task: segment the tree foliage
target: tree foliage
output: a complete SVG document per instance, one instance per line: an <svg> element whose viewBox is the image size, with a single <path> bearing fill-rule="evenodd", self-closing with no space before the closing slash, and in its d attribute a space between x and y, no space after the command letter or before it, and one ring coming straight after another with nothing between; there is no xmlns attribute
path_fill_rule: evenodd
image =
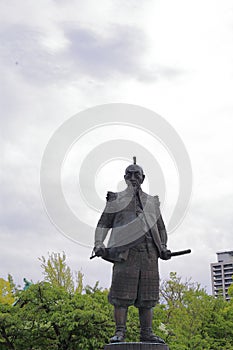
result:
<svg viewBox="0 0 233 350"><path fill-rule="evenodd" d="M167 342L172 350L204 350L229 350L233 349L233 319L232 314L233 310L233 306L232 302L228 303L221 297L217 299L207 294L205 290L201 288L199 284L188 281L182 283L180 277L175 273L171 273L169 281L164 281L161 286L161 292L163 304L157 307L160 309L159 313L161 318L161 322L165 325L163 330L160 334Z"/></svg>
<svg viewBox="0 0 233 350"><path fill-rule="evenodd" d="M41 261L41 266L43 270L43 273L45 277L45 281L47 281L53 285L54 286L63 287L69 292L74 292L74 288L75 288L74 284L73 275L69 266L67 266L65 253L56 253L52 253L48 255L50 256L46 259L43 255L39 260Z"/></svg>
<svg viewBox="0 0 233 350"><path fill-rule="evenodd" d="M228 294L232 300L233 298L233 282L228 289ZM233 280L233 275L232 278Z"/></svg>
<svg viewBox="0 0 233 350"><path fill-rule="evenodd" d="M20 301L15 307L7 305L1 304L0 315L0 328L1 342L5 345L7 349L32 349L71 350L75 348L82 350L101 348L108 340L108 338L113 331L113 322L108 322L111 318L111 309L107 302L106 292L97 291L89 294L81 294L77 293L71 294L66 291L64 287L53 286L47 282L43 282L32 285L27 291L21 292Z"/></svg>
<svg viewBox="0 0 233 350"><path fill-rule="evenodd" d="M12 291L12 287L10 282L5 280L2 278L0 278L0 303L5 304L12 304L14 301L14 297Z"/></svg>
<svg viewBox="0 0 233 350"><path fill-rule="evenodd" d="M98 281L94 286L83 286L83 275L80 271L73 275L66 263L66 255L51 253L48 259L42 257L41 262L45 277L44 281L31 285L27 290L19 292L14 285L12 277L7 281L0 279L3 284L4 296L0 301L0 350L6 349L17 350L91 350L103 348L113 334L115 326L113 320L113 307L108 303L107 298L108 291L100 289ZM233 299L228 303L222 297L216 298L208 295L200 285L189 280L184 282L174 271L168 280L161 282L161 303L154 308L153 331L165 340L171 350L233 350ZM130 307L128 312L127 331L127 341L139 341L139 323L138 310L134 307ZM13 307L11 298L17 295L18 301Z"/></svg>

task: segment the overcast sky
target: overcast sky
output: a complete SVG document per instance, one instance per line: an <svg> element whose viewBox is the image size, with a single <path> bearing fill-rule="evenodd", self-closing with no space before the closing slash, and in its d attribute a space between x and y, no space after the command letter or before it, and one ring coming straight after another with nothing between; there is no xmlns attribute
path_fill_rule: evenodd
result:
<svg viewBox="0 0 233 350"><path fill-rule="evenodd" d="M77 113L94 106L110 103L123 103L139 105L158 113L174 128L183 141L192 164L193 178L192 198L186 215L182 223L169 237L169 247L173 250L192 248L192 254L160 263L162 278L167 278L171 270L186 278L192 277L210 292L210 263L216 261L216 251L233 250L233 180L232 140L233 118L233 3L229 0L221 1L213 0L179 1L87 0L64 0L20 1L13 0L0 2L0 58L1 143L3 151L1 173L1 232L0 277L7 278L8 273L12 274L17 283L21 284L24 277L35 282L42 278L38 257L51 252L66 252L68 265L74 270L82 270L86 283L93 285L98 279L102 287L110 287L111 265L99 259L89 260L91 248L78 244L61 234L51 222L43 205L40 190L40 167L45 148L56 129ZM109 162L108 168L99 170L96 180L96 189L103 201L111 182L123 177L122 170ZM86 157L92 148L97 147L94 138L100 144L108 140L114 140L115 132L95 130L96 134L82 141L82 151ZM67 165L70 181L77 170L68 158ZM72 194L72 189L66 179L64 186L68 199ZM120 131L122 140L126 140L130 133L122 127ZM99 179L107 174L106 189ZM165 208L164 220L169 221L169 208ZM143 136L133 141L144 146ZM168 178L166 191L170 191ZM92 221L99 219L97 214ZM90 215L87 207L86 216Z"/></svg>

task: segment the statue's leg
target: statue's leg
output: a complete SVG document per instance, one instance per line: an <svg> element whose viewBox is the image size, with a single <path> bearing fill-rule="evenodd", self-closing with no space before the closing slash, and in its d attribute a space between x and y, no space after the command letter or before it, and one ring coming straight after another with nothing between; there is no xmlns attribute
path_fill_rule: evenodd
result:
<svg viewBox="0 0 233 350"><path fill-rule="evenodd" d="M114 315L116 327L116 331L115 334L110 340L111 343L119 342L123 342L125 338L126 328L127 313L128 309L127 307L122 307L114 306Z"/></svg>
<svg viewBox="0 0 233 350"><path fill-rule="evenodd" d="M154 334L153 335L152 329L153 309L151 308L139 308L140 327L141 329L140 336L140 340L141 342L145 342L160 343L165 344L164 340Z"/></svg>

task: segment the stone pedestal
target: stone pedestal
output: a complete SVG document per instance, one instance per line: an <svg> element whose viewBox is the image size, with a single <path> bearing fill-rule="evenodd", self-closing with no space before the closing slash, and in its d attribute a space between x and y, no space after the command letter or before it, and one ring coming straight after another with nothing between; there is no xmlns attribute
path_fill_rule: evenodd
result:
<svg viewBox="0 0 233 350"><path fill-rule="evenodd" d="M123 342L121 343L115 343L109 344L104 347L104 350L169 350L169 348L167 345L163 344L155 343L137 342Z"/></svg>

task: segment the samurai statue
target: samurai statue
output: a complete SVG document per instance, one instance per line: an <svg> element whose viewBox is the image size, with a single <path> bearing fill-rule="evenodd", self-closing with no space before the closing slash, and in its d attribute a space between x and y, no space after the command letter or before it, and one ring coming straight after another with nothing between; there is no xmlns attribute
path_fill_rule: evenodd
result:
<svg viewBox="0 0 233 350"><path fill-rule="evenodd" d="M167 234L160 210L160 204L158 196L150 196L142 191L141 186L145 178L142 167L136 164L136 156L132 164L126 168L124 177L127 187L123 192L108 192L106 204L105 208L98 222L95 234L94 252L96 256L100 256L104 259L113 263L112 283L108 297L109 302L114 306L114 315L116 327L115 334L110 340L111 343L124 342L126 333L127 310L130 305L133 305L139 309L140 329L140 341L165 344L164 340L154 334L152 330L153 308L159 300L159 281L158 258L165 260L171 259L171 251L167 249ZM110 229L111 231L107 246L105 246L104 242Z"/></svg>

